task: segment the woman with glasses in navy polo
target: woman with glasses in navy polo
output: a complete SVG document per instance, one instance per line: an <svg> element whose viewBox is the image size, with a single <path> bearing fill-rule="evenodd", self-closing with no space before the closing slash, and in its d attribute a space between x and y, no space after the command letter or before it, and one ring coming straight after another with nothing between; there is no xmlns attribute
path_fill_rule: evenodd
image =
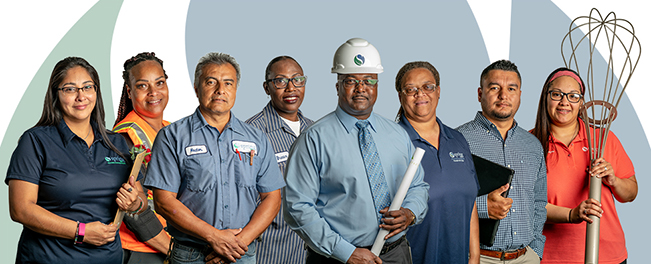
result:
<svg viewBox="0 0 651 264"><path fill-rule="evenodd" d="M426 150L421 163L425 173L424 179L429 185L428 213L421 224L410 227L406 235L412 249L413 264L454 263L480 263L478 214L475 200L479 187L469 146L462 134L442 123L436 115L436 110L440 96L440 75L434 66L424 61L406 63L397 74L395 82L401 105L397 118L398 124L406 130L414 146Z"/></svg>
<svg viewBox="0 0 651 264"><path fill-rule="evenodd" d="M118 209L134 214L144 209L146 198L138 179L128 178L132 163L128 155L128 147L123 137L105 129L104 112L98 73L85 59L76 57L68 57L58 62L53 69L46 94L42 116L35 126L23 134L11 158L5 181L9 187L9 204L11 218L24 226L18 245L16 263L120 263L122 259L120 239L116 234L117 226L111 224Z"/></svg>

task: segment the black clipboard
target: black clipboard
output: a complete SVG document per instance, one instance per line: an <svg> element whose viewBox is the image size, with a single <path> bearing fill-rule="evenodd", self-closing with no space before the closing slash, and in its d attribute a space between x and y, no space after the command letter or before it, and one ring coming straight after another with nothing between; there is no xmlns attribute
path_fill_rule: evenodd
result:
<svg viewBox="0 0 651 264"><path fill-rule="evenodd" d="M510 184L514 175L514 170L496 163L495 163L473 154L472 156L480 188L478 195L479 196L487 194L500 187L508 183ZM499 220L479 218L480 243L489 247L493 245L495 237L499 224ZM503 193L503 197L508 197L509 189Z"/></svg>

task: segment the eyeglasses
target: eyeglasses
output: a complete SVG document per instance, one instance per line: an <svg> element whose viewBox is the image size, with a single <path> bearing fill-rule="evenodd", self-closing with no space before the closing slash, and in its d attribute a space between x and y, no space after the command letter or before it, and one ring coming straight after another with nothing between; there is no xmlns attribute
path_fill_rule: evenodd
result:
<svg viewBox="0 0 651 264"><path fill-rule="evenodd" d="M354 79L350 78L352 79L345 79L342 81L344 85L345 88L349 88L354 87L361 83L362 85L370 87L375 85L379 82L378 81L377 79L368 79L360 80Z"/></svg>
<svg viewBox="0 0 651 264"><path fill-rule="evenodd" d="M278 89L285 89L291 80L291 81L296 88L300 88L305 86L307 78L307 76L296 76L298 77L290 78L277 78L266 80L268 82L272 82L275 88Z"/></svg>
<svg viewBox="0 0 651 264"><path fill-rule="evenodd" d="M67 87L58 88L57 90L61 91L66 95L71 95L75 94L79 91L81 91L87 94L91 92L95 92L96 90L96 85L92 84L93 85L88 84L90 85L84 85L83 87L65 86Z"/></svg>
<svg viewBox="0 0 651 264"><path fill-rule="evenodd" d="M572 103L577 103L581 100L583 96L581 94L573 92L569 93L565 93L558 91L549 91L550 96L553 101L560 101L562 100L564 96L566 96L568 101Z"/></svg>
<svg viewBox="0 0 651 264"><path fill-rule="evenodd" d="M428 84L424 85L420 88L413 86L406 87L402 89L402 92L407 95L411 96L417 94L419 90L423 92L425 94L429 94L435 91L437 87L437 85L435 84Z"/></svg>

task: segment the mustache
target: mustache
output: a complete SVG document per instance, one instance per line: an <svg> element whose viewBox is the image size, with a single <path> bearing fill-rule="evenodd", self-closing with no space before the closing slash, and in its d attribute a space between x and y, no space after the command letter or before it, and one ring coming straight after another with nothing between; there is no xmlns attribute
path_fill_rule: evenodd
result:
<svg viewBox="0 0 651 264"><path fill-rule="evenodd" d="M498 104L504 104L509 106L513 106L512 105L510 102L506 101L496 101L498 102L493 103L497 105Z"/></svg>
<svg viewBox="0 0 651 264"><path fill-rule="evenodd" d="M351 98L353 99L362 98L368 100L369 98L369 97L365 95L359 94L360 95L355 95Z"/></svg>
<svg viewBox="0 0 651 264"><path fill-rule="evenodd" d="M212 100L219 100L228 101L227 98L220 96L213 96L209 98Z"/></svg>

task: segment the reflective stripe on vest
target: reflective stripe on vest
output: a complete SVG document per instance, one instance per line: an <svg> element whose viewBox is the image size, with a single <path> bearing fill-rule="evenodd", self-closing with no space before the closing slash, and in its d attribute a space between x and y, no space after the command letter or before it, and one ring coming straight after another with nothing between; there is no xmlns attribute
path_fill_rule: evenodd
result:
<svg viewBox="0 0 651 264"><path fill-rule="evenodd" d="M119 132L123 129L131 128L135 131L137 136L140 140L145 146L147 148L151 149L152 145L148 138L146 134L138 124L134 122L126 122L121 124L114 128L114 132Z"/></svg>

